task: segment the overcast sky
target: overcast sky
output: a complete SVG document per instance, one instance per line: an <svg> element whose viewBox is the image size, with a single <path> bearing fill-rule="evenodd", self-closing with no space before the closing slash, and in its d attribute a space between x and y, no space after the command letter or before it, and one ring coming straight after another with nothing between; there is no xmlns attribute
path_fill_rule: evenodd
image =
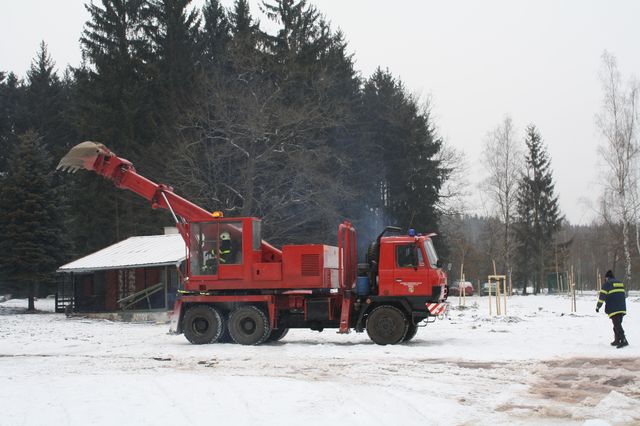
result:
<svg viewBox="0 0 640 426"><path fill-rule="evenodd" d="M640 36L640 1L513 1L454 1L318 0L312 2L336 28L342 29L353 53L357 69L367 77L379 66L387 68L402 79L409 90L431 101L439 132L452 145L464 151L471 166L469 173L472 184L482 178L481 151L486 134L510 114L522 139L526 124L534 123L539 129L550 153L562 210L572 223L588 223L594 215L593 210L600 189L599 176L606 172L599 167L597 149L601 141L593 120L600 107L602 94L598 75L602 53L605 49L615 55L624 78L640 75L640 58L638 47ZM76 65L80 62L79 37L87 15L81 0L22 0L14 2L4 0L0 6L0 69L24 76L41 40L45 40L60 72L67 64ZM483 213L481 201L472 200L473 207ZM254 15L258 15L257 1L252 1ZM231 5L234 0L225 0L222 4Z"/></svg>

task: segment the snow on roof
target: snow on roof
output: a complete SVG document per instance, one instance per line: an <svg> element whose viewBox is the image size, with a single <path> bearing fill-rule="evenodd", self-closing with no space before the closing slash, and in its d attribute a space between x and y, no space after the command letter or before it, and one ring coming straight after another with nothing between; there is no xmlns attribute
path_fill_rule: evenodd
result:
<svg viewBox="0 0 640 426"><path fill-rule="evenodd" d="M185 259L186 255L185 243L180 234L171 234L169 235L161 235L132 237L64 265L59 268L56 272L88 272L98 270L131 268L170 265L176 265Z"/></svg>

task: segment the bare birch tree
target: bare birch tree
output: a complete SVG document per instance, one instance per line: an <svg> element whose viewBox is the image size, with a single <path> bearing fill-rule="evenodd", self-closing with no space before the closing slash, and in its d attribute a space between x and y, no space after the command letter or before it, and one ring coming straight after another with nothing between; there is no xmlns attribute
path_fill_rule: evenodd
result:
<svg viewBox="0 0 640 426"><path fill-rule="evenodd" d="M466 214L469 208L469 200L471 193L468 177L469 175L469 167L465 153L444 140L440 149L437 155L437 160L447 176L440 189L439 194L439 208L443 216L456 216Z"/></svg>
<svg viewBox="0 0 640 426"><path fill-rule="evenodd" d="M519 143L516 139L514 126L511 117L507 116L495 129L488 133L485 142L483 154L483 166L486 170L487 176L483 183L483 189L491 202L492 216L497 217L503 225L502 245L501 253L505 270L509 273L511 266L512 253L514 248L512 227L516 211L518 179L522 169L522 151Z"/></svg>
<svg viewBox="0 0 640 426"><path fill-rule="evenodd" d="M622 242L625 261L625 280L631 284L631 275L632 265L630 235L632 224L638 220L638 201L637 172L639 151L637 134L638 130L637 119L638 84L634 81L630 81L625 89L618 69L616 58L605 50L602 56L602 64L601 77L603 92L603 101L602 108L596 119L596 123L604 138L604 143L599 149L599 153L607 168L607 173L604 179L603 210L608 209L606 213L622 225Z"/></svg>

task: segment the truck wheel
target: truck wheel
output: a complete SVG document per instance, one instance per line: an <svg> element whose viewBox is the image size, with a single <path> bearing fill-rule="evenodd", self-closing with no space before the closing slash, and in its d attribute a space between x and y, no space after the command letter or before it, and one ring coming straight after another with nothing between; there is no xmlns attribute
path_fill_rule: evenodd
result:
<svg viewBox="0 0 640 426"><path fill-rule="evenodd" d="M241 306L234 310L230 315L228 325L230 335L234 342L245 345L257 345L264 342L269 336L271 332L271 328L266 314L260 309L255 306Z"/></svg>
<svg viewBox="0 0 640 426"><path fill-rule="evenodd" d="M416 324L409 323L408 326L406 334L403 339L404 342L407 342L413 339L417 333L418 328Z"/></svg>
<svg viewBox="0 0 640 426"><path fill-rule="evenodd" d="M217 341L221 335L224 326L222 317L219 311L211 306L203 305L200 305L189 308L184 315L183 324L184 334L188 341L194 344L204 344L213 343Z"/></svg>
<svg viewBox="0 0 640 426"><path fill-rule="evenodd" d="M367 333L372 341L379 345L396 344L402 341L407 331L407 321L403 312L399 309L393 306L387 305L384 305L374 308L368 317L366 325Z"/></svg>
<svg viewBox="0 0 640 426"><path fill-rule="evenodd" d="M288 333L289 329L281 327L281 328L276 329L272 329L272 330L269 336L266 341L268 342L272 342L279 341Z"/></svg>

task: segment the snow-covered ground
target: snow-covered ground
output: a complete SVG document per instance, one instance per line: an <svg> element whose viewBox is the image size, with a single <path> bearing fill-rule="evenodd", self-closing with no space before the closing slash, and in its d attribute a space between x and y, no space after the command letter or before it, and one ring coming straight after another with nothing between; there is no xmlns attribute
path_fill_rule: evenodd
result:
<svg viewBox="0 0 640 426"><path fill-rule="evenodd" d="M190 345L182 336L169 335L167 324L135 324L65 316L53 313L53 300L36 301L37 314L23 314L26 300L10 300L0 304L0 425L253 425L408 425L581 424L640 424L640 295L632 293L627 300L628 314L623 322L631 346L620 349L609 346L613 334L610 319L595 312L595 292L577 298L577 313L571 314L568 296L514 296L509 299L508 316L489 318L486 297L468 297L466 309L457 308L459 298L451 298L452 309L448 318L421 328L412 343L394 346L377 346L364 334L337 335L333 329L322 333L293 329L281 342L254 347L231 344Z"/></svg>

